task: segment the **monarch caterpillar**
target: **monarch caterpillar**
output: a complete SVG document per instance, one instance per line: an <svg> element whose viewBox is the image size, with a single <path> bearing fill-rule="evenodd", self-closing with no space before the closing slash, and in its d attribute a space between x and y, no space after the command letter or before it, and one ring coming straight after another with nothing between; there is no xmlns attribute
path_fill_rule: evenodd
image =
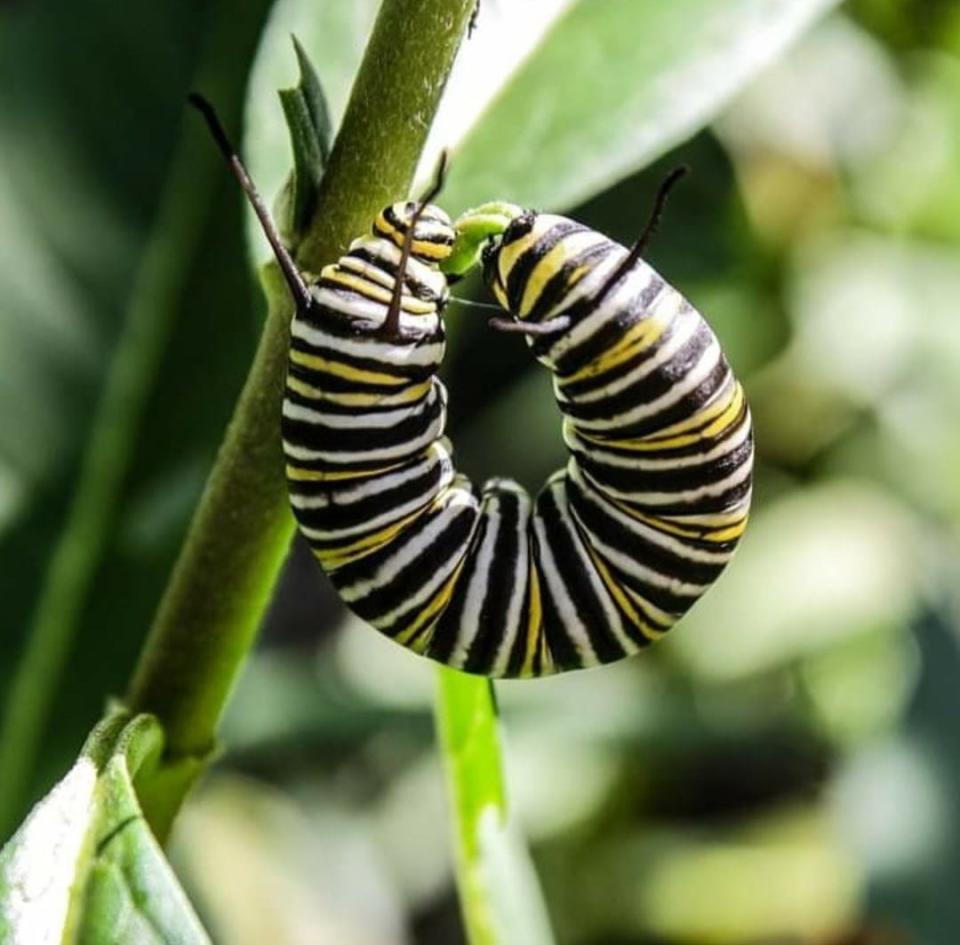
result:
<svg viewBox="0 0 960 945"><path fill-rule="evenodd" d="M498 202L469 211L455 223L431 202L442 180L419 202L396 203L380 212L369 235L359 238L308 287L278 238L245 172L205 103L199 104L255 207L296 300L282 422L290 500L301 531L347 606L384 634L420 654L466 671L497 677L539 676L613 661L637 651L663 635L711 585L728 561L746 525L751 492L752 436L748 405L709 326L689 303L639 258L673 180L662 187L651 223L632 251L571 220ZM549 479L535 500L509 479L490 479L479 492L454 467L451 444L444 436L447 391L435 375L444 355L443 311L449 296L446 272L458 276L482 259L486 282L512 320L493 320L498 327L525 332L536 357L551 370L570 460Z"/></svg>

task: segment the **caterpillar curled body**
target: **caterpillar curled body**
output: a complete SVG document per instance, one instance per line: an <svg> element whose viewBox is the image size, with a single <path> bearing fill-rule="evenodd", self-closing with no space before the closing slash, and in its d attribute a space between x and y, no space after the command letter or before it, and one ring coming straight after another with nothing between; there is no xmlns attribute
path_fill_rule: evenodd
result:
<svg viewBox="0 0 960 945"><path fill-rule="evenodd" d="M504 308L517 321L555 330L528 338L536 358L552 372L570 462L551 477L535 500L508 478L491 480L478 490L454 468L451 445L444 436L446 392L436 373L443 356L447 281L440 267L449 260L456 238L483 217L483 211L465 214L454 227L443 211L429 205L416 220L412 202L389 207L337 263L325 268L294 319L282 425L291 503L299 525L320 564L350 609L396 642L444 664L495 677L537 676L609 662L638 651L664 634L713 583L730 558L746 524L750 501L753 448L748 405L711 329L691 305L642 261L632 262L623 246L569 219L510 207L482 236L485 279ZM382 331L397 278L402 280L400 332L389 336ZM411 220L415 221L402 271L402 249Z"/></svg>

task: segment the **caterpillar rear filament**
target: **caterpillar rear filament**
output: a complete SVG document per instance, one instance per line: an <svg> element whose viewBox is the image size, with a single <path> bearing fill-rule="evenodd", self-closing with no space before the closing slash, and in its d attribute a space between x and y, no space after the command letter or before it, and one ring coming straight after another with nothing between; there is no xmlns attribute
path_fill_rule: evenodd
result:
<svg viewBox="0 0 960 945"><path fill-rule="evenodd" d="M291 505L313 553L349 608L382 633L419 654L469 672L498 677L538 676L606 663L634 653L661 637L715 581L733 553L746 524L750 500L753 449L749 407L712 331L688 301L639 258L649 228L633 252L572 220L500 203L471 210L455 223L429 202L438 187L424 200L387 206L349 251L308 286L278 241L271 240L298 304L292 331L282 430ZM550 478L535 500L509 479L491 479L479 491L454 467L451 444L444 436L447 394L436 373L443 358L447 273L459 274L481 258L489 288L552 375L570 461Z"/></svg>

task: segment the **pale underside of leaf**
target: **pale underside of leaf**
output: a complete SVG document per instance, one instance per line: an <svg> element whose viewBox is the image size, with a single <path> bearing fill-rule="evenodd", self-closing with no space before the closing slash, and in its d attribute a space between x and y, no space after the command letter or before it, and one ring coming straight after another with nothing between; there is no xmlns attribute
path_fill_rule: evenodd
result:
<svg viewBox="0 0 960 945"><path fill-rule="evenodd" d="M95 729L75 766L37 806L0 854L0 939L7 945L113 945L120 942L148 945L209 945L209 941L142 815L133 783L134 772L159 754L163 739L155 721L144 715L130 722L120 715L109 718Z"/></svg>
<svg viewBox="0 0 960 945"><path fill-rule="evenodd" d="M463 140L455 155L443 203L453 213L483 201L504 199L538 208L563 209L579 203L654 160L708 123L746 82L766 66L837 0L673 0L669 3L629 0L580 0L562 16Z"/></svg>

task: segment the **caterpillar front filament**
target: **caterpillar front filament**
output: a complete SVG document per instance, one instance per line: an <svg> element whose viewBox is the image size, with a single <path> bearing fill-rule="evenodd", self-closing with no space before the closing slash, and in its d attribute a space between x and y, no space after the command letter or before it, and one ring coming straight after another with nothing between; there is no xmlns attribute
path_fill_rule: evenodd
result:
<svg viewBox="0 0 960 945"><path fill-rule="evenodd" d="M712 330L690 304L632 252L570 219L489 203L460 217L455 227L437 206L407 202L384 208L371 228L299 298L293 326L282 428L291 503L301 531L347 606L382 633L422 655L469 672L499 677L537 676L605 663L630 655L662 636L714 582L730 558L746 524L750 501L753 448L749 409ZM468 269L481 254L487 283L504 309L527 333L532 352L552 373L570 459L533 501L514 481L495 478L478 490L455 468L445 428L446 392L436 373L444 354L443 311L448 299L447 276Z"/></svg>

